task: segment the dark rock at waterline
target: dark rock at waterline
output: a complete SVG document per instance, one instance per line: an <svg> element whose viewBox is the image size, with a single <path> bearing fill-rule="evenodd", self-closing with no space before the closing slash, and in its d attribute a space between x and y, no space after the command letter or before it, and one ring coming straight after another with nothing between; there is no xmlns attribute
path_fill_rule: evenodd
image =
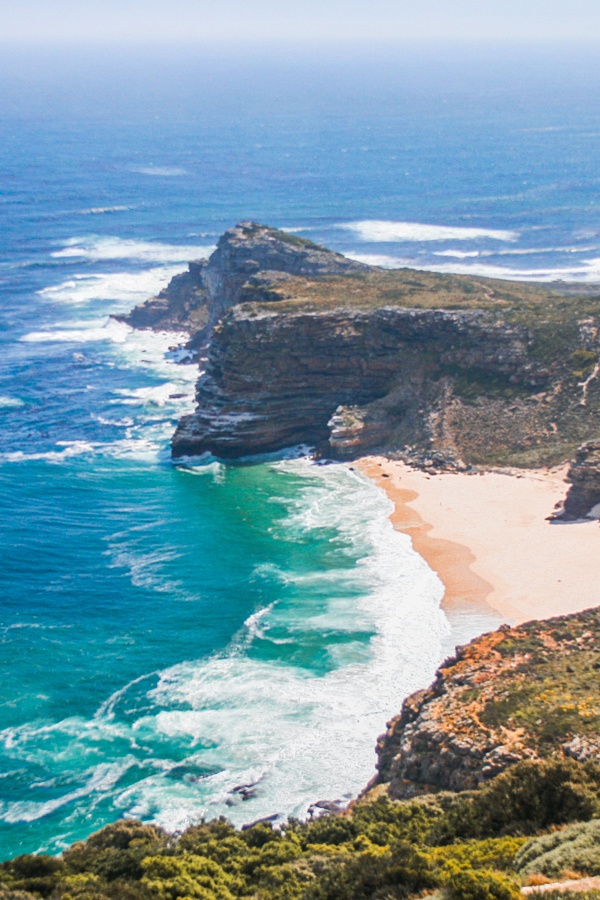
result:
<svg viewBox="0 0 600 900"><path fill-rule="evenodd" d="M567 480L571 485L564 501L551 518L556 521L565 521L581 519L591 515L600 519L600 440L587 442L579 448L568 470Z"/></svg>

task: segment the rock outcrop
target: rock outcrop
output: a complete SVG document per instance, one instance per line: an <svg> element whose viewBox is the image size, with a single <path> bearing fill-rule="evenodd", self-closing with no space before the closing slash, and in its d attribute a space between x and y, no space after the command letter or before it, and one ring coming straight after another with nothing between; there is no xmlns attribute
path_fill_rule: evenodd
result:
<svg viewBox="0 0 600 900"><path fill-rule="evenodd" d="M208 302L208 293L204 284L203 275L207 264L204 260L189 262L187 271L173 277L167 287L161 291L157 297L151 298L135 308L128 314L114 316L118 321L123 321L135 328L148 328L158 330L186 331L192 335L203 331L209 321Z"/></svg>
<svg viewBox="0 0 600 900"><path fill-rule="evenodd" d="M569 468L567 479L571 484L563 505L554 516L554 520L575 520L591 516L600 518L600 441L589 441L579 448Z"/></svg>
<svg viewBox="0 0 600 900"><path fill-rule="evenodd" d="M157 296L136 307L130 314L116 317L137 328L189 330L194 346L206 340L211 336L207 326L213 326L231 306L248 301L271 301L281 299L283 294L272 289L272 281L277 280L280 288L287 276L314 277L337 276L359 272L368 268L300 237L251 222L242 222L226 232L219 240L216 249L209 259L191 262L188 271L174 277L166 288Z"/></svg>
<svg viewBox="0 0 600 900"><path fill-rule="evenodd" d="M518 327L497 326L480 311L433 310L386 308L363 312L355 309L314 312L279 311L265 306L248 311L243 307L233 308L216 327L211 342L207 368L197 386L197 412L181 420L172 442L175 456L209 451L222 458L270 451L301 442L327 446L328 452L344 459L390 440L400 447L412 442L429 443L429 419L444 397L445 381L435 376L433 362L467 372L475 366L482 374L505 379L513 385L530 385L545 376L528 357L526 332Z"/></svg>
<svg viewBox="0 0 600 900"><path fill-rule="evenodd" d="M392 798L404 798L439 790L459 791L474 788L521 760L553 757L600 760L600 610L594 609L579 614L543 621L531 622L516 628L505 626L458 649L455 657L444 662L430 688L413 694L405 701L401 714L388 724L388 730L377 740L378 774L368 789L383 784Z"/></svg>

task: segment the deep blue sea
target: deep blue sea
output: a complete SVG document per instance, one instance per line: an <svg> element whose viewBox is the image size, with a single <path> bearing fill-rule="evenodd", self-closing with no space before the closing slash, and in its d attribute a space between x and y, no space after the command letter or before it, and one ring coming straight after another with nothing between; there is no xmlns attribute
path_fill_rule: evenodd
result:
<svg viewBox="0 0 600 900"><path fill-rule="evenodd" d="M425 685L453 645L497 624L493 615L466 607L447 616L440 610L441 583L389 523L390 504L382 493L344 465L319 466L295 453L228 467L211 458L179 469L169 461L169 439L179 415L192 409L196 368L177 363L178 336L136 332L108 317L154 294L190 259L208 255L221 232L242 218L288 228L368 262L549 281L559 278L592 282L600 278L600 52L587 47L311 48L4 49L0 57L0 549L0 858L40 849L56 852L120 816L138 816L176 830L205 816L227 815L240 824L269 814L304 815L311 801L352 796L373 775L375 739L408 692Z"/></svg>

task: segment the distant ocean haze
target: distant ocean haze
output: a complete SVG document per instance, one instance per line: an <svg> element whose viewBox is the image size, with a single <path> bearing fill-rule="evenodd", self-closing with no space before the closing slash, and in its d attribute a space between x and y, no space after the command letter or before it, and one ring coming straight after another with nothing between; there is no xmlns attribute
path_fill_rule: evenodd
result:
<svg viewBox="0 0 600 900"><path fill-rule="evenodd" d="M445 652L497 622L471 609L447 618L440 610L441 584L388 521L389 503L377 489L343 466L318 466L293 456L228 467L208 458L178 470L169 463L169 440L179 416L193 408L197 367L177 364L171 350L184 336L135 331L109 317L158 292L190 259L207 257L224 229L241 219L264 220L366 261L512 278L597 280L600 270L597 159L599 71L595 57L526 47L449 56L433 49L395 48L304 55L156 52L151 64L131 51L25 57L7 51L0 62L2 93L0 158L2 257L0 264L0 538L2 542L0 750L0 838L4 856L39 849L54 851L121 816L138 816L177 829L203 816L226 814L240 824L268 814L304 814L310 802L355 794L373 774L375 738L409 691L427 684Z"/></svg>

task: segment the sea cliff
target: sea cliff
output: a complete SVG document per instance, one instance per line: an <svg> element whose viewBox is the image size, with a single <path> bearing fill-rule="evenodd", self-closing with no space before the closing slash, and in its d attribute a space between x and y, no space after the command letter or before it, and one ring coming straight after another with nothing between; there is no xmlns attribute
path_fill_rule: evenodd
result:
<svg viewBox="0 0 600 900"><path fill-rule="evenodd" d="M600 421L600 382L598 378L600 297L573 296L539 286L464 276L451 276L405 269L387 270L358 263L297 237L254 223L242 223L224 234L209 261L194 263L159 295L124 317L131 324L144 327L188 329L191 347L202 350L206 364L197 386L197 411L181 420L173 439L173 456L194 455L207 451L227 459L275 450L297 443L315 444L323 455L350 460L371 451L444 468L474 465L547 465L568 460L583 442L597 438Z"/></svg>

